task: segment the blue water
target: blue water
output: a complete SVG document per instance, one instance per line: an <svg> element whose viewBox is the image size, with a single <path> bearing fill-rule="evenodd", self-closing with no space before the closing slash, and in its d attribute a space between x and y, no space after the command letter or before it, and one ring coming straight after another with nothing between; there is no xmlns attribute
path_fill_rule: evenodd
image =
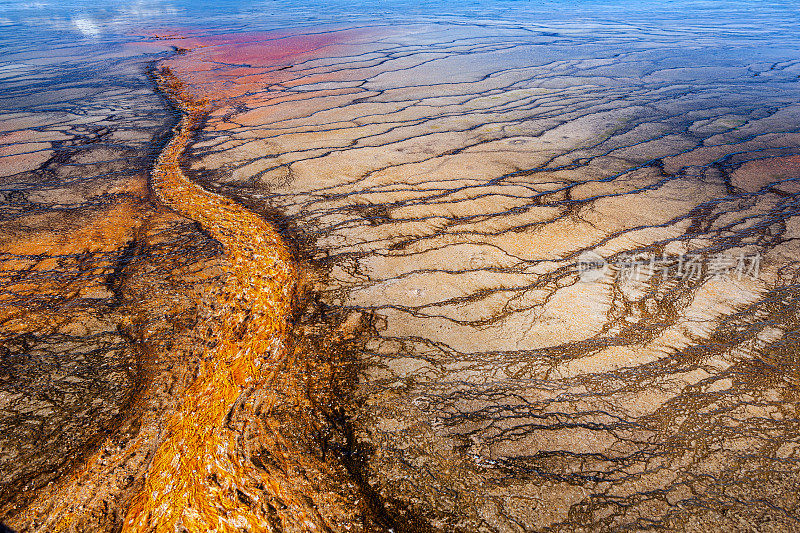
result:
<svg viewBox="0 0 800 533"><path fill-rule="evenodd" d="M791 38L800 26L800 8L795 1L643 1L621 0L537 1L529 0L463 1L413 1L403 0L356 2L322 0L298 1L277 0L271 1L218 0L214 2L141 0L107 3L94 0L44 1L0 1L0 32L5 39L37 36L42 47L59 38L103 40L124 34L135 28L170 25L257 29L280 28L324 24L345 24L415 22L450 22L521 25L534 30L549 27L604 34L612 26L619 33L619 25L630 24L640 30L700 34L722 38L744 37L759 40L783 37Z"/></svg>

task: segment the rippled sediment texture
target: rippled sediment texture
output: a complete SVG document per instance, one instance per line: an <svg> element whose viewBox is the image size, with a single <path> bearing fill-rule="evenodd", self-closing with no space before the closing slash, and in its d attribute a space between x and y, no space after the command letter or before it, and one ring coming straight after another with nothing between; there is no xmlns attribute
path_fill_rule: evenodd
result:
<svg viewBox="0 0 800 533"><path fill-rule="evenodd" d="M14 43L3 57L0 127L0 354L2 365L0 373L0 481L0 507L6 512L10 503L26 501L36 489L72 470L83 454L116 423L129 404L136 387L138 363L127 337L117 327L120 306L112 288L120 263L131 255L130 245L144 224L150 149L157 140L155 132L169 120L152 92L134 82L138 73L132 62L115 58L116 76L104 78L105 84L86 81L108 58L75 46L54 47L44 55L33 47Z"/></svg>
<svg viewBox="0 0 800 533"><path fill-rule="evenodd" d="M443 531L606 530L649 528L675 530L796 529L798 525L798 289L798 89L797 40L783 28L765 36L741 13L725 13L729 20L683 25L680 32L653 13L652 23L587 25L567 21L535 29L480 25L397 26L359 47L324 58L287 63L281 72L292 82L273 82L259 90L248 83L263 73L255 38L244 61L241 46L198 49L174 59L174 69L204 83L216 79L234 87L241 79L247 91L210 115L188 152L195 176L225 193L284 212L327 280L317 285L326 308L368 315L372 330L362 338L360 381L350 413L360 442L372 451L363 474L390 509L408 506ZM707 266L716 254L761 256L759 276L681 277L669 270L627 277L614 270L597 281L580 281L577 262L586 251L618 264L628 254L669 258L674 266L683 254L697 254ZM214 64L201 76L186 64Z"/></svg>
<svg viewBox="0 0 800 533"><path fill-rule="evenodd" d="M0 208L0 300L3 304L0 319L0 435L0 472L0 519L20 531L52 531L61 529L106 531L114 528L139 486L165 421L175 409L175 398L188 386L212 320L203 303L217 292L222 271L218 244L202 234L194 223L152 203L147 178L172 118L149 84L144 69L155 47L136 43L95 46L54 39L45 53L33 42L13 41L3 59L0 156L2 204Z"/></svg>

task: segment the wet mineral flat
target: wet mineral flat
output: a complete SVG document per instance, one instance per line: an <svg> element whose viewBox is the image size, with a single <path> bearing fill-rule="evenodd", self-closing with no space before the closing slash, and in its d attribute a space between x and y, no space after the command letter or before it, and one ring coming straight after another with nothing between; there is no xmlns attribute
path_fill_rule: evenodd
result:
<svg viewBox="0 0 800 533"><path fill-rule="evenodd" d="M800 43L795 33L799 14L787 3L717 2L699 4L592 2L528 6L496 1L437 9L392 2L385 13L309 10L280 4L297 23L282 27L217 13L206 26L173 19L168 30L148 28L138 46L151 46L160 87L185 117L158 163L128 160L167 128L146 124L155 96L109 83L97 99L138 111L122 118L115 109L5 114L1 151L9 229L3 235L12 297L3 326L23 353L56 394L81 386L107 405L95 412L58 400L78 416L81 442L29 453L31 468L14 469L14 483L42 486L68 470L54 456L95 450L76 479L19 500L7 495L2 518L23 531L44 531L68 516L73 531L202 529L286 531L800 531L800 366L800 239ZM6 416L52 424L58 436L73 430L30 385L17 399L3 390ZM53 299L76 315L55 322L41 309L34 324L16 308L47 294L53 279L34 273L73 272L75 291ZM64 205L71 215L86 203L86 218L74 219L74 236L92 227L93 238L41 242L42 226L73 221L50 213ZM115 181L117 160L127 169L156 164L155 178L201 185L147 196L142 170ZM294 261L279 278L264 244L275 236L253 213L272 223L292 250ZM296 303L283 322L258 310L269 305L275 279ZM86 88L63 82L36 102L84 102ZM196 433L211 435L204 448L180 433L213 418ZM71 376L86 376L80 365L101 369L94 389ZM56 506L59 493L80 486L74 505ZM74 353L57 373L38 362ZM201 502L202 510L170 508L170 501ZM22 342L22 332L44 345L39 354ZM24 251L27 237L39 239L36 257ZM52 262L62 255L107 263ZM45 204L39 219L18 206ZM114 444L91 444L103 430ZM4 449L6 465L24 456ZM129 363L147 370L117 375ZM189 465L208 470L192 480ZM59 156L77 138L81 148Z"/></svg>

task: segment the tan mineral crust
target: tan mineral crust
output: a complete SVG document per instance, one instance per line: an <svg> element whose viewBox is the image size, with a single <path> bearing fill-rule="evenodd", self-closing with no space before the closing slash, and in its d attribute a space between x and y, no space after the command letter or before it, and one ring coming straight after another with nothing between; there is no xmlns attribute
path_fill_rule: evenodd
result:
<svg viewBox="0 0 800 533"><path fill-rule="evenodd" d="M341 37L332 60L296 60L265 88L253 91L248 84L266 68L251 58L252 78L219 47L214 73L226 92L188 152L191 170L201 181L248 202L280 212L320 277L316 289L330 310L368 318L369 328L359 339L359 376L349 411L355 435L366 451L365 478L389 508L407 508L439 531L497 531L661 529L715 531L796 529L798 457L780 457L776 451L797 439L797 300L794 231L796 163L798 106L775 103L770 112L741 94L723 94L728 79L711 65L687 69L660 68L669 53L633 47L625 69L647 69L643 78L629 77L607 50L573 53L568 63L553 56L566 55L557 43L530 45L514 30L409 26ZM180 79L202 78L193 60L207 53L191 51L168 62ZM589 251L609 263L602 278L583 280L577 260ZM703 266L693 273L679 263L695 257ZM233 72L242 77L242 97L231 87ZM641 261L633 273L623 265L633 256ZM230 53L250 55L238 43Z"/></svg>

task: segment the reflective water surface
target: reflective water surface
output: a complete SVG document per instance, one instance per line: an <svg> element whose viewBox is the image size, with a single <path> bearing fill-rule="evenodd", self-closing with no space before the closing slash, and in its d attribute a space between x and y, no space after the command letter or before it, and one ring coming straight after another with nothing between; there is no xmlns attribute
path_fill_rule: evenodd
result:
<svg viewBox="0 0 800 533"><path fill-rule="evenodd" d="M798 12L789 2L532 3L507 1L450 3L246 3L134 2L99 8L89 3L0 3L0 108L1 256L0 365L0 519L18 531L784 531L799 530L798 303L800 136Z"/></svg>

